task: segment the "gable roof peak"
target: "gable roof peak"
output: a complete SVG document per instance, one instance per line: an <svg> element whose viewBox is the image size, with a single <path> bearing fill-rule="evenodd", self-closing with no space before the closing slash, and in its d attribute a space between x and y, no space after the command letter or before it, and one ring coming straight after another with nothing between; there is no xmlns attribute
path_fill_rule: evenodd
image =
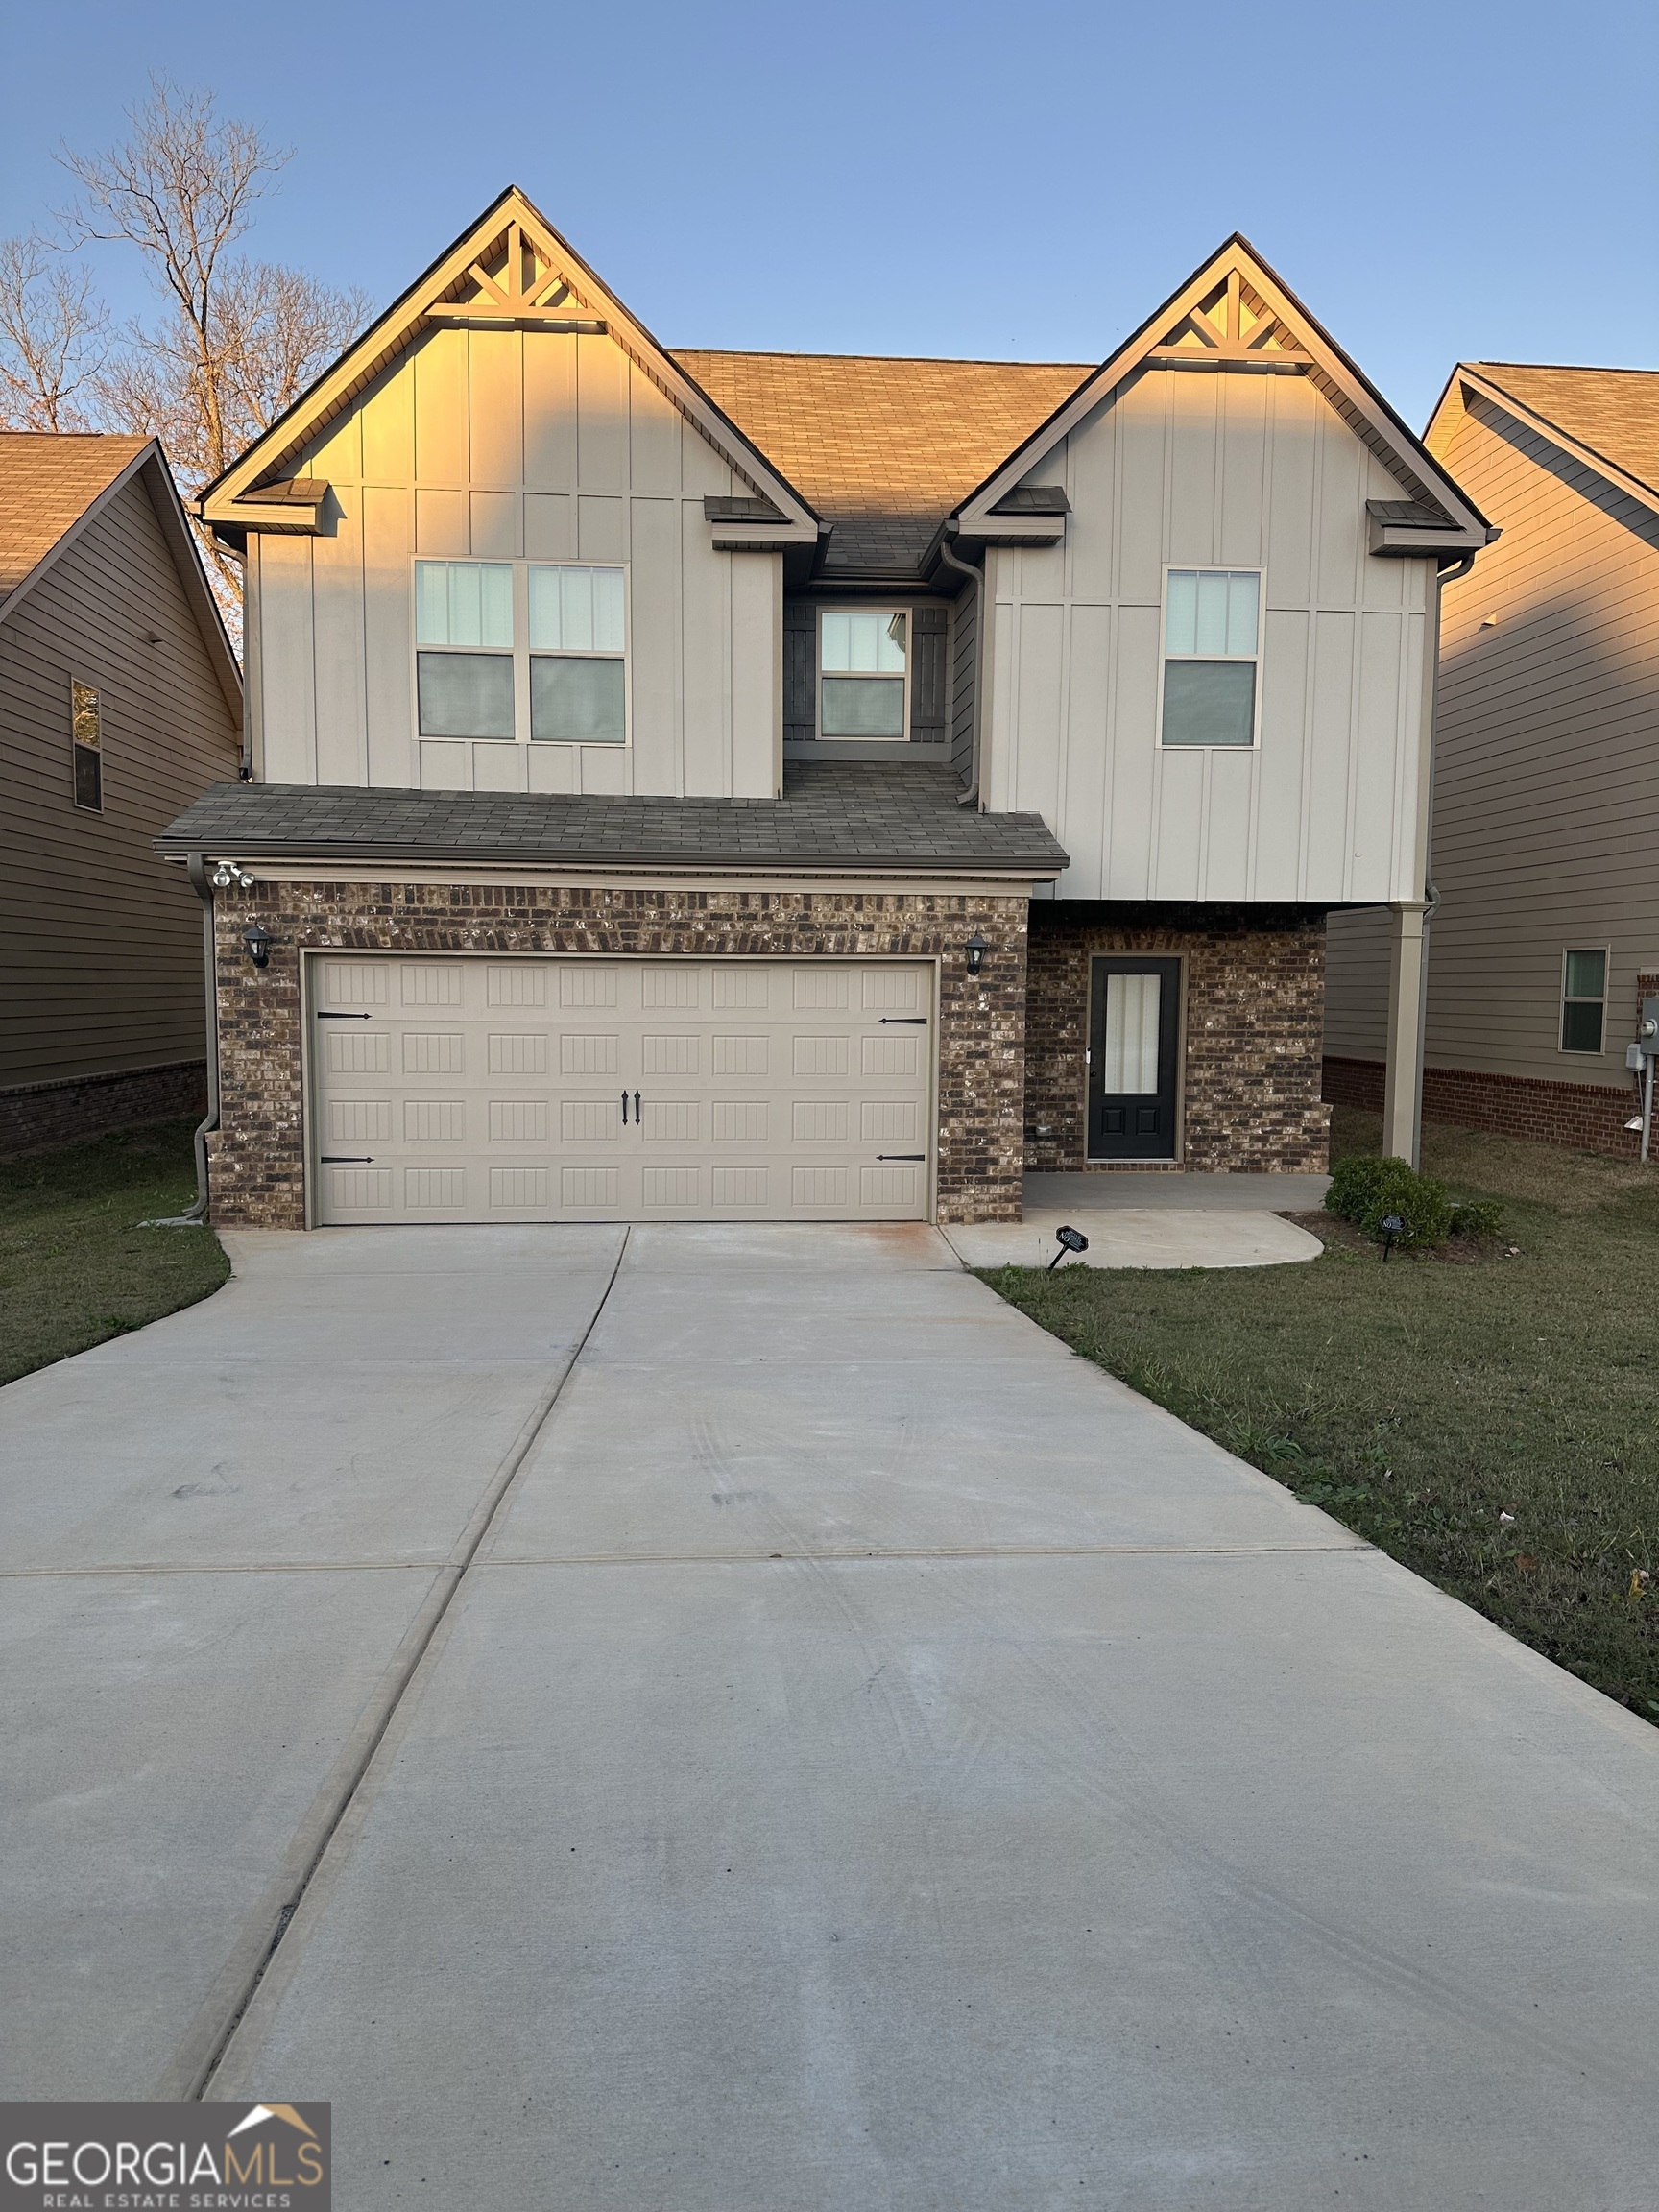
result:
<svg viewBox="0 0 1659 2212"><path fill-rule="evenodd" d="M265 432L201 494L197 509L217 534L237 544L259 520L244 502L282 470L395 360L434 325L536 327L575 334L608 335L699 429L728 464L778 507L792 536L814 543L819 520L810 506L569 245L518 185L511 183Z"/></svg>

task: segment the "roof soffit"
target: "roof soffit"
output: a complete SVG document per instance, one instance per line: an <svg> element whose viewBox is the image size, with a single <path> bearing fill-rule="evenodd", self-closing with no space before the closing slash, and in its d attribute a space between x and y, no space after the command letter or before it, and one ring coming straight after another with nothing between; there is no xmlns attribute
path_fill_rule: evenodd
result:
<svg viewBox="0 0 1659 2212"><path fill-rule="evenodd" d="M602 282L517 187L511 187L301 397L200 496L199 510L214 526L246 530L264 492L307 445L428 329L452 325L604 330L757 493L780 508L784 536L815 541L820 524L812 507Z"/></svg>
<svg viewBox="0 0 1659 2212"><path fill-rule="evenodd" d="M961 535L976 538L996 535L995 510L1064 438L1132 375L1145 368L1305 375L1415 501L1442 509L1455 529L1476 546L1488 541L1485 519L1315 318L1237 232L1112 356L958 508L954 519Z"/></svg>

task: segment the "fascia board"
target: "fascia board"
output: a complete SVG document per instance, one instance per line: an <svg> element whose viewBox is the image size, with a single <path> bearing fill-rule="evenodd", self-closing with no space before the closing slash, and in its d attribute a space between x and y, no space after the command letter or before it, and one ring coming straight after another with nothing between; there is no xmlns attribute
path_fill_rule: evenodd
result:
<svg viewBox="0 0 1659 2212"><path fill-rule="evenodd" d="M509 188L252 446L200 495L199 511L213 526L243 527L231 504L306 442L418 336L428 315L509 222L517 221L609 327L612 335L678 406L730 465L775 500L791 520L816 524L819 518L809 504L609 290L517 186Z"/></svg>
<svg viewBox="0 0 1659 2212"><path fill-rule="evenodd" d="M1659 514L1659 491L1634 476L1591 446L1579 441L1486 376L1461 363L1448 386L1448 395L1454 382L1479 395L1648 510Z"/></svg>
<svg viewBox="0 0 1659 2212"><path fill-rule="evenodd" d="M1481 533L1479 542L1485 543L1486 522L1375 388L1290 290L1237 232L1124 343L955 512L964 532L987 521L989 509L1003 496L1150 354L1170 324L1192 311L1219 279L1235 267L1297 335L1306 349L1306 356L1369 430L1381 457L1403 472L1412 487L1440 502L1461 529Z"/></svg>
<svg viewBox="0 0 1659 2212"><path fill-rule="evenodd" d="M131 459L0 604L0 623L11 616L106 509L131 484L143 477L180 580L227 702L239 718L243 709L242 674L215 599L204 572L195 540L158 442L153 438Z"/></svg>

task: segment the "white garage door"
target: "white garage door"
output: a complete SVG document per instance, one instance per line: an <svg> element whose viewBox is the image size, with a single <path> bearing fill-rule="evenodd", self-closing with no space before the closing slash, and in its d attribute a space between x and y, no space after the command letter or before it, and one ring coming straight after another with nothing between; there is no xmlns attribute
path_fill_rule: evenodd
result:
<svg viewBox="0 0 1659 2212"><path fill-rule="evenodd" d="M310 966L310 1014L316 1216L323 1223L596 1219L915 1219L927 1214L930 1159L930 969L902 963L675 962L315 955Z"/></svg>

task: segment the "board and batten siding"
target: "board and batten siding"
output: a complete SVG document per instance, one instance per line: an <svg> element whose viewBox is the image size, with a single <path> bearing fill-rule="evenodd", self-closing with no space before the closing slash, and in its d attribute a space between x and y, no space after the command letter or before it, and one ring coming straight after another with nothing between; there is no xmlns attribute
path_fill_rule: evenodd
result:
<svg viewBox="0 0 1659 2212"><path fill-rule="evenodd" d="M1405 492L1305 377L1149 370L1112 392L1026 481L1065 487L1071 509L1064 543L1052 549L1000 548L990 552L992 616L981 779L988 808L1039 810L1072 856L1058 897L1138 901L1216 900L1315 903L1414 896L1425 637L1432 562L1369 555L1365 500ZM1157 742L1164 570L1169 565L1264 569L1259 743L1250 749L1161 749Z"/></svg>
<svg viewBox="0 0 1659 2212"><path fill-rule="evenodd" d="M1635 1032L1637 975L1659 971L1659 517L1478 394L1464 412L1441 423L1436 454L1503 535L1480 555L1470 576L1444 588L1431 871L1442 901L1431 929L1426 1055L1429 1066L1601 1086L1625 1084L1624 1052ZM1381 1059L1383 1034L1368 941L1377 920L1356 915L1331 933L1354 944L1333 967L1334 1008L1327 1049ZM1603 1053L1593 1055L1559 1050L1562 954L1569 947L1611 949Z"/></svg>
<svg viewBox="0 0 1659 2212"><path fill-rule="evenodd" d="M250 661L254 758L263 781L321 784L690 796L776 797L781 776L782 658L781 555L715 553L703 509L706 493L745 495L752 490L609 336L541 330L429 329L307 447L291 471L332 486L323 534L262 536L250 541ZM417 557L623 564L629 571L629 741L623 746L420 739L416 731L413 565Z"/></svg>
<svg viewBox="0 0 1659 2212"><path fill-rule="evenodd" d="M121 488L0 626L0 1088L201 1060L204 1051L202 907L182 869L157 858L151 841L210 784L236 778L241 747L239 718L225 696L141 471ZM73 803L70 712L72 676L98 689L102 716L103 812L81 810Z"/></svg>

